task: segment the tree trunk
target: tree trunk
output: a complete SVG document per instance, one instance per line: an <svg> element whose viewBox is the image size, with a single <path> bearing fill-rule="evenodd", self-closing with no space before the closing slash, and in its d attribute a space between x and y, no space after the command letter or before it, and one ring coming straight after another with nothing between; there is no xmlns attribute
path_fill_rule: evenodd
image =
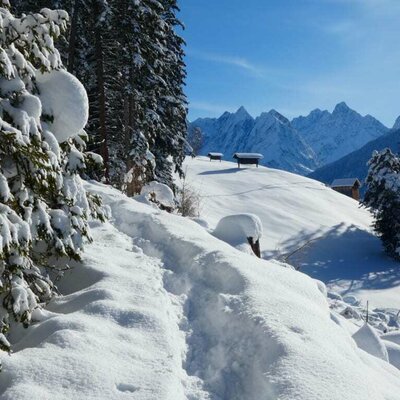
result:
<svg viewBox="0 0 400 400"><path fill-rule="evenodd" d="M105 174L106 183L109 183L110 179L109 168L109 158L108 139L106 123L106 105L104 75L103 45L102 40L102 32L101 28L97 22L95 30L95 49L96 67L98 98L99 126L99 130L102 141L100 149L100 153L104 160Z"/></svg>
<svg viewBox="0 0 400 400"><path fill-rule="evenodd" d="M73 73L74 69L75 60L76 46L77 32L78 18L79 10L81 5L80 2L82 0L75 0L73 7L71 24L69 37L68 54L68 59L67 68L68 72Z"/></svg>

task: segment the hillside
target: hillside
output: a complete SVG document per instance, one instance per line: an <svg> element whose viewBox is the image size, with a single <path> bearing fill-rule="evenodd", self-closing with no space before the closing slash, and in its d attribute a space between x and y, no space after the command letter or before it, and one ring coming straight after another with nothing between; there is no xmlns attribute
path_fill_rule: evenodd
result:
<svg viewBox="0 0 400 400"><path fill-rule="evenodd" d="M36 315L36 324L27 330L21 330L12 337L15 353L4 359L4 371L0 376L0 397L5 400L45 399L66 400L81 398L101 400L134 398L140 400L266 400L275 399L318 400L322 398L332 400L396 400L400 389L400 371L388 363L359 350L340 320L329 309L322 287L306 275L244 253L215 238L195 222L143 205L103 185L90 183L87 188L102 195L113 216L108 224L92 223L95 244L88 245L83 265L77 265L60 281L60 290L67 295L54 299L49 306L50 310ZM293 182L294 176L261 169L260 174L271 174L271 182L279 180L281 184L280 194L292 190L286 185ZM320 185L302 177L298 182L298 191L315 193ZM327 189L322 189L320 198L328 201ZM350 203L343 201L340 207L352 211ZM281 212L287 211L284 201ZM226 190L231 190L228 180Z"/></svg>
<svg viewBox="0 0 400 400"><path fill-rule="evenodd" d="M357 177L362 181L366 178L368 171L367 163L371 156L374 150L381 150L385 148L389 148L394 152L399 152L400 134L400 130L392 130L387 134L374 140L369 142L360 149L349 154L333 163L327 165L316 170L309 175L309 177L320 181L329 184L336 178L344 178Z"/></svg>
<svg viewBox="0 0 400 400"><path fill-rule="evenodd" d="M257 214L263 223L264 233L261 243L264 259L284 259L287 255L311 241L305 248L287 259L302 271L326 283L329 288L342 294L353 294L365 301L370 300L373 305L385 307L400 307L400 290L397 272L399 264L387 258L382 250L380 241L371 233L370 227L372 220L368 211L359 207L357 202L336 192L317 181L282 171L263 167L254 167L238 169L235 164L228 162L210 162L205 158L200 157L193 160L186 159L188 182L196 188L201 197L201 215L213 229L222 216L246 212Z"/></svg>

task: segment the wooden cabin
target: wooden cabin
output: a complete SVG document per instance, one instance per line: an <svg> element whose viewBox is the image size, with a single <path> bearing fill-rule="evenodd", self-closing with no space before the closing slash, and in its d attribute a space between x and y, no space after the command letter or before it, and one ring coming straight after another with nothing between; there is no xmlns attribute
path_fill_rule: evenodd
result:
<svg viewBox="0 0 400 400"><path fill-rule="evenodd" d="M258 168L259 162L259 160L263 158L263 155L258 153L235 153L233 156L234 160L235 158L238 164L238 168L240 168L240 165L256 165Z"/></svg>
<svg viewBox="0 0 400 400"><path fill-rule="evenodd" d="M336 179L332 182L331 187L334 190L358 201L360 200L360 194L359 190L361 186L361 185L360 181L356 178L345 178L343 179Z"/></svg>
<svg viewBox="0 0 400 400"><path fill-rule="evenodd" d="M223 155L222 153L210 152L206 155L210 158L210 161L215 160L219 160L221 163Z"/></svg>

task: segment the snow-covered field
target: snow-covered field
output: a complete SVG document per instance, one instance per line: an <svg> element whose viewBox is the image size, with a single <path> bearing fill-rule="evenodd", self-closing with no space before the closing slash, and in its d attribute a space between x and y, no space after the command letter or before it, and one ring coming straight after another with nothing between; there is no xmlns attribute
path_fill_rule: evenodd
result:
<svg viewBox="0 0 400 400"><path fill-rule="evenodd" d="M169 399L258 400L263 399L396 400L400 389L400 371L388 363L358 349L347 330L337 323L339 317L332 316L322 287L306 275L242 252L211 235L197 223L150 207L127 198L113 189L98 185L88 185L88 189L102 194L113 215L109 223L92 225L95 243L88 246L83 265L77 265L60 283L60 288L66 295L53 301L38 323L28 329L16 332L12 338L15 354L3 359L4 371L0 375L0 399Z"/></svg>
<svg viewBox="0 0 400 400"><path fill-rule="evenodd" d="M254 213L262 220L264 234L260 242L264 258L285 259L302 271L326 283L330 289L345 294L354 294L365 302L369 300L372 306L392 308L400 308L400 265L387 257L382 251L380 242L371 232L370 226L372 221L371 215L355 201L335 192L321 183L307 178L282 171L263 167L250 167L238 169L236 164L229 162L210 162L206 157L186 158L187 182L196 189L201 197L200 216L206 220L213 230L221 217L232 214L247 213ZM292 255L289 255L298 248L303 248Z"/></svg>
<svg viewBox="0 0 400 400"><path fill-rule="evenodd" d="M303 273L284 267L281 263L258 258L237 249L214 236L198 222L162 211L128 198L115 190L100 184L87 184L87 190L101 194L113 217L106 223L92 223L94 243L87 246L83 265L75 265L58 284L63 295L53 300L45 311L34 314L37 322L28 329L17 328L11 337L14 353L2 359L4 371L0 375L0 399L46 399L229 400L320 400L398 400L400 391L400 335L395 329L384 336L368 326L361 329L340 315L343 302L330 309L324 286ZM380 252L379 243L368 230L371 216L352 201L311 180L279 171L263 168L238 170L230 163L210 163L204 159L187 160L189 181L195 182L203 197L202 215L214 228L221 217L234 213L256 213L264 226L262 245L264 258L276 257L297 247L310 238L325 237L314 242L307 253L297 260L305 271L319 268L334 276L334 267L340 272L340 261L345 255L353 262L345 267L361 266L355 262L357 255L372 264L375 259L387 262ZM389 290L376 288L373 298L382 300L386 292L391 299L396 288ZM252 218L245 215L240 218L245 234L251 229ZM261 233L258 220L254 219L257 233ZM353 241L346 241L350 233L354 232Z"/></svg>

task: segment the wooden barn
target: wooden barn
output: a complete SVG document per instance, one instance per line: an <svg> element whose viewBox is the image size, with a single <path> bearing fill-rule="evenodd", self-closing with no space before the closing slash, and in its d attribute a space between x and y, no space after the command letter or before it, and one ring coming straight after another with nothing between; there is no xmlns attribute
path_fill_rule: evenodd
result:
<svg viewBox="0 0 400 400"><path fill-rule="evenodd" d="M359 201L360 197L360 193L359 190L361 186L361 185L360 181L356 178L346 178L342 179L336 179L332 182L331 187L334 190L347 196Z"/></svg>
<svg viewBox="0 0 400 400"><path fill-rule="evenodd" d="M210 161L215 160L219 160L221 163L223 155L222 153L213 152L209 152L207 155L210 159Z"/></svg>
<svg viewBox="0 0 400 400"><path fill-rule="evenodd" d="M240 168L240 165L256 165L258 168L259 162L259 160L263 158L263 155L258 153L234 153L233 158L236 159L236 160L238 164L238 168Z"/></svg>

